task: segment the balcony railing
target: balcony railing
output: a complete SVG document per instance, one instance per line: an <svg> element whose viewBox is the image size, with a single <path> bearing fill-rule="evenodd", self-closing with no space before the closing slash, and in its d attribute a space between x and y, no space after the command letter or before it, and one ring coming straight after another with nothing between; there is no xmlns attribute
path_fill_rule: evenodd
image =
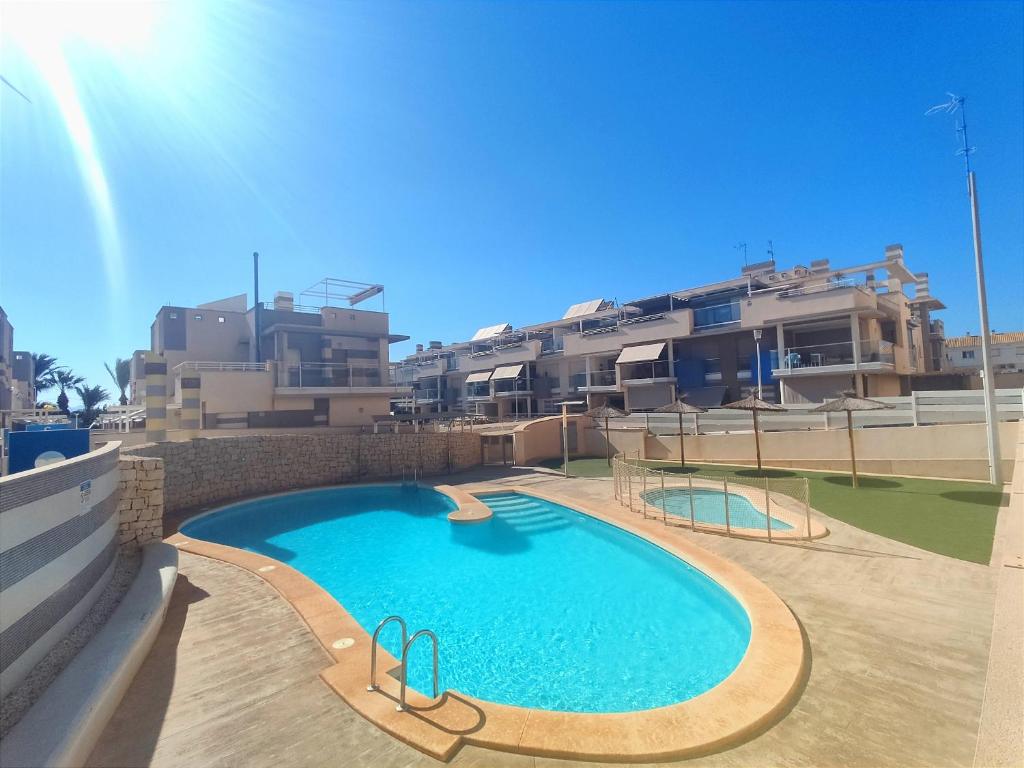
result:
<svg viewBox="0 0 1024 768"><path fill-rule="evenodd" d="M247 362L222 362L200 361L187 361L181 363L174 367L173 371L178 372L182 370L203 371L253 372L266 372L270 370L270 362L257 363Z"/></svg>
<svg viewBox="0 0 1024 768"><path fill-rule="evenodd" d="M431 401L440 399L439 396L439 391L435 389L413 389L411 397L418 401Z"/></svg>
<svg viewBox="0 0 1024 768"><path fill-rule="evenodd" d="M554 354L563 351L564 347L563 339L560 337L558 338L543 339L541 343L541 354L543 355Z"/></svg>
<svg viewBox="0 0 1024 768"><path fill-rule="evenodd" d="M587 372L575 374L570 377L570 385L573 391L586 391L598 387L613 387L617 386L617 376L615 370L590 371L589 378Z"/></svg>
<svg viewBox="0 0 1024 768"><path fill-rule="evenodd" d="M787 347L780 361L781 370L853 365L855 361L853 341L794 347ZM860 346L860 363L894 364L893 346L891 342L881 341L861 341Z"/></svg>
<svg viewBox="0 0 1024 768"><path fill-rule="evenodd" d="M276 387L308 388L357 387L371 387L388 386L388 382L382 381L379 368L353 366L344 364L318 363L310 363L290 364L280 363L277 369Z"/></svg>
<svg viewBox="0 0 1024 768"><path fill-rule="evenodd" d="M532 385L527 382L525 378L501 380L494 382L494 392L495 396L506 396L518 394L523 394L532 392Z"/></svg>
<svg viewBox="0 0 1024 768"><path fill-rule="evenodd" d="M740 305L738 300L729 303L693 309L693 323L694 329L701 330L735 323L740 321Z"/></svg>
<svg viewBox="0 0 1024 768"><path fill-rule="evenodd" d="M485 398L489 399L491 395L490 385L485 383L480 385L471 384L466 386L466 399L480 399Z"/></svg>
<svg viewBox="0 0 1024 768"><path fill-rule="evenodd" d="M636 363L623 366L622 375L622 381L631 381L652 379L673 378L671 366L667 360L661 360L650 362Z"/></svg>

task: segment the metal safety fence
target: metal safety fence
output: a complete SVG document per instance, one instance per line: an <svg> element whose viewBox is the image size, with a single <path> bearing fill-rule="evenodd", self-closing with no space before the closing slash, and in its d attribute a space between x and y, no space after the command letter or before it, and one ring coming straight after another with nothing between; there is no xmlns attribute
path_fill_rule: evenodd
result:
<svg viewBox="0 0 1024 768"><path fill-rule="evenodd" d="M615 497L623 506L647 519L659 519L666 525L685 527L695 531L722 533L729 536L775 539L812 538L808 479L801 477L759 475L754 471L719 470L700 472L684 471L680 468L656 468L643 463L640 459L619 454L612 458L612 471Z"/></svg>

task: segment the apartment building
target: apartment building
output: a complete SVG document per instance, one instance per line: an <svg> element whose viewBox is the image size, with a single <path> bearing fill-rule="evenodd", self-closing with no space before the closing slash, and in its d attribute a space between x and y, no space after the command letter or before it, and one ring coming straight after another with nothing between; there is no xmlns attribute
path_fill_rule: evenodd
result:
<svg viewBox="0 0 1024 768"><path fill-rule="evenodd" d="M991 333L990 338L990 353L993 372L996 377L1006 374L1024 374L1024 332L1007 332L1005 333ZM946 369L959 373L970 373L980 371L982 364L981 335L966 335L945 339L945 359Z"/></svg>
<svg viewBox="0 0 1024 768"><path fill-rule="evenodd" d="M296 304L292 293L280 291L271 302L248 306L245 294L191 307L163 306L151 326L151 350L166 361L167 427L173 429L180 425L180 408L198 397L201 426L206 429L368 425L391 412L391 398L407 394L408 389L392 385L389 379L388 346L409 337L390 333L387 313L355 308L356 304L383 291L384 287L326 278L300 294L305 304ZM137 350L132 357L131 399L134 404L144 405L147 350Z"/></svg>
<svg viewBox="0 0 1024 768"><path fill-rule="evenodd" d="M396 411L425 414L460 411L504 418L557 412L561 399L585 399L590 406L607 403L629 411L650 411L684 394L695 404L714 407L760 389L764 399L785 403L817 402L850 389L868 397L908 393L911 374L936 370L940 361L932 348L942 339L941 321L933 321L930 314L945 307L929 293L927 273L913 274L905 265L902 245L890 245L880 260L838 269L824 259L780 271L772 261L746 266L737 277L711 284L644 297L618 305L603 298L574 304L558 319L515 328L508 322L481 327L468 341L449 344L431 342L392 367L392 378L412 387L410 394L392 402Z"/></svg>
<svg viewBox="0 0 1024 768"><path fill-rule="evenodd" d="M34 363L30 352L14 350L14 329L5 311L0 306L0 426L8 426L11 411L34 409L36 400Z"/></svg>

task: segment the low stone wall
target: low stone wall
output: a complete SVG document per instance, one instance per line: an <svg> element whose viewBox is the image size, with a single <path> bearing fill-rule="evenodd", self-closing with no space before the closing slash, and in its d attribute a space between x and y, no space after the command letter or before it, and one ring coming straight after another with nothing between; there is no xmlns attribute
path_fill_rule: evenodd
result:
<svg viewBox="0 0 1024 768"><path fill-rule="evenodd" d="M120 480L120 498L118 504L119 525L118 530L121 547L140 548L151 541L163 539L164 487L165 473L163 459L125 455L119 460Z"/></svg>
<svg viewBox="0 0 1024 768"><path fill-rule="evenodd" d="M163 512L170 513L256 495L331 484L436 475L462 470L480 464L480 434L472 432L397 434L353 434L325 431L318 434L291 434L231 436L145 444L129 449L142 461L147 483L158 479L149 475L145 460L160 459L163 466Z"/></svg>

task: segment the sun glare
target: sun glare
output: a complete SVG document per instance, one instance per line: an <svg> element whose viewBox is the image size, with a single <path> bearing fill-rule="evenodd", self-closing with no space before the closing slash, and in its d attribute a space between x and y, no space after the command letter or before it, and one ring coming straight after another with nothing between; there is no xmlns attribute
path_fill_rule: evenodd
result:
<svg viewBox="0 0 1024 768"><path fill-rule="evenodd" d="M123 0L119 2L98 2L87 0L69 0L65 2L3 2L0 6L4 36L28 51L42 45L62 44L79 41L112 52L143 50L150 41L154 29L165 8L165 3L145 0Z"/></svg>
<svg viewBox="0 0 1024 768"><path fill-rule="evenodd" d="M49 90L58 109L69 140L74 149L78 170L92 207L108 287L116 295L120 294L124 265L115 205L93 129L75 81L75 73L69 58L69 49L81 45L112 57L141 55L151 43L153 31L164 8L164 3L138 1L108 2L71 1L67 2L0 2L0 32L6 43L16 46Z"/></svg>

